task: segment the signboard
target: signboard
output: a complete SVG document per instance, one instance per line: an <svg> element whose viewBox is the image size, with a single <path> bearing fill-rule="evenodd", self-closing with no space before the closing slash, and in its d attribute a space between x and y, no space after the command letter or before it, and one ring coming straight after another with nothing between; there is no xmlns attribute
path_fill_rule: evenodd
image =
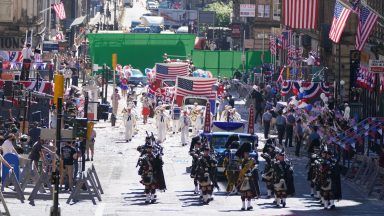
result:
<svg viewBox="0 0 384 216"><path fill-rule="evenodd" d="M0 36L0 50L11 50L9 51L17 50L21 50L24 46L25 40L25 36L21 37L9 36Z"/></svg>
<svg viewBox="0 0 384 216"><path fill-rule="evenodd" d="M370 71L376 73L384 73L384 60L370 60L369 63Z"/></svg>
<svg viewBox="0 0 384 216"><path fill-rule="evenodd" d="M240 17L255 17L256 5L254 4L240 4Z"/></svg>
<svg viewBox="0 0 384 216"><path fill-rule="evenodd" d="M252 103L249 109L249 116L248 125L248 129L247 133L253 135L254 135L254 107Z"/></svg>
<svg viewBox="0 0 384 216"><path fill-rule="evenodd" d="M231 27L232 30L231 35L232 38L241 38L241 24L232 24Z"/></svg>
<svg viewBox="0 0 384 216"><path fill-rule="evenodd" d="M59 50L59 46L58 42L52 41L44 41L43 44L43 53L52 53L50 52L57 53Z"/></svg>
<svg viewBox="0 0 384 216"><path fill-rule="evenodd" d="M51 129L47 128L41 128L41 132L40 137L42 140L55 140L56 138L56 128ZM73 135L73 131L71 130L66 129L62 129L61 132L61 139L67 139L72 140L74 138Z"/></svg>
<svg viewBox="0 0 384 216"><path fill-rule="evenodd" d="M250 49L254 48L254 41L255 43L254 39L245 39L244 42L244 48L250 48Z"/></svg>
<svg viewBox="0 0 384 216"><path fill-rule="evenodd" d="M173 25L177 26L188 25L188 23L193 22L198 20L198 14L196 10L186 10L166 9L159 9L158 12L158 16L160 16L164 18L164 25L166 25L173 26Z"/></svg>
<svg viewBox="0 0 384 216"><path fill-rule="evenodd" d="M199 23L213 25L215 24L216 13L213 11L199 11L199 18L198 16L199 20Z"/></svg>

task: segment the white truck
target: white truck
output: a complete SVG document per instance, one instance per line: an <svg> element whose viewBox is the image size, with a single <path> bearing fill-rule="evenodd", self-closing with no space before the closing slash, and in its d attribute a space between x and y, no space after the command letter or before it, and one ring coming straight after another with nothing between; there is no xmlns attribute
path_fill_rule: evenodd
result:
<svg viewBox="0 0 384 216"><path fill-rule="evenodd" d="M158 11L158 16L160 16L164 17L164 25L166 26L173 27L177 26L178 27L188 25L189 22L197 22L198 16L198 14L196 10L189 10L169 9L165 9L159 8Z"/></svg>

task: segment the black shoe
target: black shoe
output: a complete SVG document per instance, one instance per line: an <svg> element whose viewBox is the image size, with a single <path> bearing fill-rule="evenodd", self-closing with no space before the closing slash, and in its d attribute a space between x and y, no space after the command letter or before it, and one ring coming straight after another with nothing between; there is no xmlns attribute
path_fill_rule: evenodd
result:
<svg viewBox="0 0 384 216"><path fill-rule="evenodd" d="M153 205L156 201L156 199L152 199L151 202Z"/></svg>
<svg viewBox="0 0 384 216"><path fill-rule="evenodd" d="M294 147L291 145L289 145L289 147Z"/></svg>
<svg viewBox="0 0 384 216"><path fill-rule="evenodd" d="M132 141L132 139L129 139L129 141Z"/></svg>
<svg viewBox="0 0 384 216"><path fill-rule="evenodd" d="M332 205L328 208L331 209L335 209L335 205Z"/></svg>
<svg viewBox="0 0 384 216"><path fill-rule="evenodd" d="M151 202L149 201L145 201L145 204L149 204Z"/></svg>
<svg viewBox="0 0 384 216"><path fill-rule="evenodd" d="M247 207L247 210L252 210L253 208L254 207L251 206Z"/></svg>
<svg viewBox="0 0 384 216"><path fill-rule="evenodd" d="M266 199L270 199L272 197L269 195L267 195Z"/></svg>
<svg viewBox="0 0 384 216"><path fill-rule="evenodd" d="M314 197L314 194L309 195L312 197Z"/></svg>
<svg viewBox="0 0 384 216"><path fill-rule="evenodd" d="M90 159L88 158L84 161L90 161Z"/></svg>
<svg viewBox="0 0 384 216"><path fill-rule="evenodd" d="M175 134L175 132L172 133Z"/></svg>
<svg viewBox="0 0 384 216"><path fill-rule="evenodd" d="M286 202L283 202L282 205L284 209L286 205Z"/></svg>
<svg viewBox="0 0 384 216"><path fill-rule="evenodd" d="M243 211L245 211L245 208L243 207L240 209Z"/></svg>
<svg viewBox="0 0 384 216"><path fill-rule="evenodd" d="M126 142L129 142L129 140L126 140Z"/></svg>
<svg viewBox="0 0 384 216"><path fill-rule="evenodd" d="M91 161L93 161L93 157L92 156Z"/></svg>
<svg viewBox="0 0 384 216"><path fill-rule="evenodd" d="M276 199L275 201L274 199L273 204L277 204Z"/></svg>

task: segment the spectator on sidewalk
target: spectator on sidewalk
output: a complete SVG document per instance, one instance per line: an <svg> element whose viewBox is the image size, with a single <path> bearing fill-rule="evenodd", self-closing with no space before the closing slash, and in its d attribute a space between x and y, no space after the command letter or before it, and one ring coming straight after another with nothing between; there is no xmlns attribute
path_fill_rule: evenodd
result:
<svg viewBox="0 0 384 216"><path fill-rule="evenodd" d="M292 143L293 135L293 130L296 120L294 116L294 109L291 109L289 113L288 113L286 118L287 122L286 127L286 132L285 147L293 147Z"/></svg>
<svg viewBox="0 0 384 216"><path fill-rule="evenodd" d="M94 128L92 126L92 129L89 135L88 137L87 135L86 148L86 153L87 157L86 161L90 161L89 160L93 161L94 151L94 147L96 135L96 132ZM91 152L91 160L89 157L89 152Z"/></svg>
<svg viewBox="0 0 384 216"><path fill-rule="evenodd" d="M62 167L60 177L60 185L63 185L64 181L64 177L68 176L69 188L69 190L72 190L73 184L73 167L75 160L76 158L77 160L77 153L75 148L73 146L72 148L71 142L66 142L65 147L64 145L61 149L61 163Z"/></svg>
<svg viewBox="0 0 384 216"><path fill-rule="evenodd" d="M267 110L262 116L262 121L264 128L264 138L267 139L268 139L270 128L271 121L272 119L272 115L271 110Z"/></svg>
<svg viewBox="0 0 384 216"><path fill-rule="evenodd" d="M118 89L116 88L114 93L113 93L111 97L112 105L112 114L116 116L117 114L118 107L119 103L120 98L121 99Z"/></svg>
<svg viewBox="0 0 384 216"><path fill-rule="evenodd" d="M298 119L296 122L295 129L296 145L295 154L298 158L300 155L300 150L304 134L304 130L302 124L301 119Z"/></svg>
<svg viewBox="0 0 384 216"><path fill-rule="evenodd" d="M286 123L286 119L285 116L282 115L282 111L280 111L279 110L278 115L276 119L276 126L278 134L278 137L279 145L282 146L282 142L285 132Z"/></svg>

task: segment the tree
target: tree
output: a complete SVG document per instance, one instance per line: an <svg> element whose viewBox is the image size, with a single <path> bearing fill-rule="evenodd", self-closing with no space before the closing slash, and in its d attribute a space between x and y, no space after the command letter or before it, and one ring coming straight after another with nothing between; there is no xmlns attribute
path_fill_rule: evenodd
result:
<svg viewBox="0 0 384 216"><path fill-rule="evenodd" d="M204 11L212 11L216 12L216 18L215 25L218 26L225 27L223 26L228 26L230 22L230 17L233 9L233 5L231 0L228 4L224 4L221 2L216 2L206 5L206 8L205 6Z"/></svg>

